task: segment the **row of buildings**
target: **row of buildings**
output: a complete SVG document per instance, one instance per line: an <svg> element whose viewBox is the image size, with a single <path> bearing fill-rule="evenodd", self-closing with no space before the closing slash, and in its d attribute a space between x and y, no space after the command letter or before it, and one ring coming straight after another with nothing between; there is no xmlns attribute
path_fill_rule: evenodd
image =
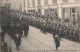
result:
<svg viewBox="0 0 80 52"><path fill-rule="evenodd" d="M80 0L0 0L0 2L3 4L0 4L2 6L6 6L4 5L8 6L6 5L10 6L11 9L22 11L23 12L27 12L25 13L30 12L28 13L33 13L37 12L37 14L46 15L46 16L50 16L54 18L55 18L54 15L61 19L61 23L62 21L63 23L66 18L69 19L69 25L78 25L75 23L79 23L79 20L77 19L80 19ZM49 18L50 18L51 17L49 17Z"/></svg>
<svg viewBox="0 0 80 52"><path fill-rule="evenodd" d="M6 6L8 6L12 9L16 10L20 10L25 7L23 7L24 3L24 0L0 0L0 5L1 7Z"/></svg>

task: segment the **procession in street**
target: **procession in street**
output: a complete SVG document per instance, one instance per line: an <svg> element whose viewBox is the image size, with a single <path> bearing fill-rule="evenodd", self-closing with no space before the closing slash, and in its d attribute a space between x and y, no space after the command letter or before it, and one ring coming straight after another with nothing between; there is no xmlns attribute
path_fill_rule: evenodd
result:
<svg viewBox="0 0 80 52"><path fill-rule="evenodd" d="M16 1L17 2L13 1L9 0L10 1L6 1L0 5L0 13L1 11L0 16L0 52L60 52L58 51L63 52L80 52L80 10L79 10L80 8L79 1L73 1L74 2L76 3L69 3L69 5L67 4L69 2L73 2L71 1L67 1L69 0L63 1L65 0L60 1L62 2L61 4L59 0L53 0L54 1L52 2L57 4L53 5L47 5L53 3L51 2L52 0L48 1L49 0L43 0L45 1L41 0L35 1L36 0L31 0L31 3L30 0L26 0ZM43 4L44 1L44 6ZM66 3L64 2L68 2ZM37 3L39 4L36 4ZM75 6L72 6L73 5Z"/></svg>
<svg viewBox="0 0 80 52"><path fill-rule="evenodd" d="M30 30L35 31L34 33L37 33L34 35L36 35L40 34L37 32L37 30L29 28L29 26L33 26L35 28L39 29L41 35L42 32L43 34L43 35L47 36L47 33L50 33L53 38L53 41L51 41L56 43L54 43L55 45L56 46L52 46L56 48L55 50L58 50L58 46L59 48L61 43L59 42L64 40L63 39L63 38L66 39L70 40L71 41L78 42L76 43L80 42L80 34L78 33L80 33L79 29L69 28L65 26L63 26L60 24L53 23L53 24L47 22L50 22L52 20L48 21L45 21L48 19L44 20L46 19L40 17L36 17L32 15L31 16L17 13L10 13L9 17L11 17L11 18L7 20L9 21L2 21L1 28L1 43L3 48L5 45L6 49L8 45L7 44L5 40L6 39L5 36L7 36L12 37L10 38L14 41L16 48L17 51L21 50L19 49L22 43L24 43L22 39L23 39L24 36L27 40L27 38L30 34L29 33ZM32 35L34 36L33 32ZM37 38L36 36L34 37ZM12 46L11 44L10 47ZM39 44L38 46L40 46ZM51 50L53 50L52 48Z"/></svg>

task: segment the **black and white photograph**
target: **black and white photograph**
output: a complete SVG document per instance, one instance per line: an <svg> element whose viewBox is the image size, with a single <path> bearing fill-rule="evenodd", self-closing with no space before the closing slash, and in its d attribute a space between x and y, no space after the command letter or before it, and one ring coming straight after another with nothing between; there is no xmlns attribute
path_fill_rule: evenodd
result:
<svg viewBox="0 0 80 52"><path fill-rule="evenodd" d="M0 52L80 52L80 0L0 0Z"/></svg>

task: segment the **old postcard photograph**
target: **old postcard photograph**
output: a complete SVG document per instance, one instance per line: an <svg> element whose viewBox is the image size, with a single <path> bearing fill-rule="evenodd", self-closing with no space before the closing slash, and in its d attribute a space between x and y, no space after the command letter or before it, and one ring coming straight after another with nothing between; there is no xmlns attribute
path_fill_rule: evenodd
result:
<svg viewBox="0 0 80 52"><path fill-rule="evenodd" d="M80 52L80 0L0 0L0 52Z"/></svg>

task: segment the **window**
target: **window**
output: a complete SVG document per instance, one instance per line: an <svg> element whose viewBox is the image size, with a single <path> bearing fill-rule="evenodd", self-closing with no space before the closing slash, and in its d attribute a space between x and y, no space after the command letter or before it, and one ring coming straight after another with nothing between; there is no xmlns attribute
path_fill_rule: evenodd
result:
<svg viewBox="0 0 80 52"><path fill-rule="evenodd" d="M68 2L68 0L63 0L63 2Z"/></svg>
<svg viewBox="0 0 80 52"><path fill-rule="evenodd" d="M77 3L79 1L80 3L80 0L75 0Z"/></svg>
<svg viewBox="0 0 80 52"><path fill-rule="evenodd" d="M28 2L28 7L30 7L30 3L29 0L28 0L27 4Z"/></svg>
<svg viewBox="0 0 80 52"><path fill-rule="evenodd" d="M38 0L38 6L42 5L41 4L41 0Z"/></svg>
<svg viewBox="0 0 80 52"><path fill-rule="evenodd" d="M35 6L35 0L32 0L32 6Z"/></svg>
<svg viewBox="0 0 80 52"><path fill-rule="evenodd" d="M74 1L78 1L80 0L76 0Z"/></svg>
<svg viewBox="0 0 80 52"><path fill-rule="evenodd" d="M44 0L44 5L47 5L48 4L48 0Z"/></svg>
<svg viewBox="0 0 80 52"><path fill-rule="evenodd" d="M75 13L75 8L72 8L72 13Z"/></svg>
<svg viewBox="0 0 80 52"><path fill-rule="evenodd" d="M5 0L8 1L10 0Z"/></svg>
<svg viewBox="0 0 80 52"><path fill-rule="evenodd" d="M53 5L54 4L57 3L57 0L52 0Z"/></svg>

